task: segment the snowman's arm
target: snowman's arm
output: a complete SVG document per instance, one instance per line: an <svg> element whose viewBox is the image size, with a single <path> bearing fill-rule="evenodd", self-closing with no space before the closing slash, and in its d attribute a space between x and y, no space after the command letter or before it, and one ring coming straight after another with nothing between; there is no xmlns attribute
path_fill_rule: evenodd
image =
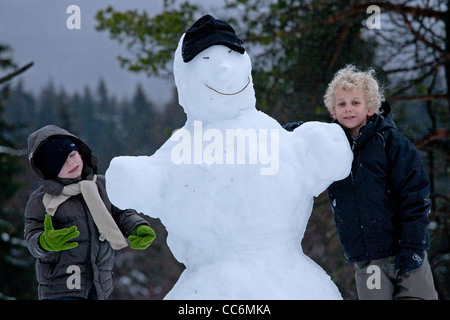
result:
<svg viewBox="0 0 450 320"><path fill-rule="evenodd" d="M297 157L308 173L313 176L312 181L312 186L313 194L316 196L325 190L332 182L346 178L350 174L353 155L348 141L342 128L338 125L312 121L304 123L293 131L295 143L295 149L297 152Z"/></svg>
<svg viewBox="0 0 450 320"><path fill-rule="evenodd" d="M137 157L127 156L122 156L113 158L105 174L107 194L111 202L118 208L125 209L131 208L155 218L160 216L161 211L163 172L153 157L141 156Z"/></svg>

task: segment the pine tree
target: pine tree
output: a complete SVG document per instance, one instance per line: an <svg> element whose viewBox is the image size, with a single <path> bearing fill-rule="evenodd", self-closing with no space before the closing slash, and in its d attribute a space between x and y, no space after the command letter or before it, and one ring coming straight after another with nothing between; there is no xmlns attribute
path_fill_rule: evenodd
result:
<svg viewBox="0 0 450 320"><path fill-rule="evenodd" d="M14 211L14 206L10 204L10 201L20 188L22 184L15 178L23 169L20 158L23 154L9 138L14 127L4 120L4 111L5 107L4 100L7 98L10 91L8 84L4 84L0 89L0 271L0 299L27 298L32 298L28 294L29 291L23 291L22 288L31 284L34 277L33 262L24 242L23 237L24 222L22 213ZM0 71L14 69L17 67L10 57L10 50L8 46L0 45ZM9 80L8 76L1 78Z"/></svg>

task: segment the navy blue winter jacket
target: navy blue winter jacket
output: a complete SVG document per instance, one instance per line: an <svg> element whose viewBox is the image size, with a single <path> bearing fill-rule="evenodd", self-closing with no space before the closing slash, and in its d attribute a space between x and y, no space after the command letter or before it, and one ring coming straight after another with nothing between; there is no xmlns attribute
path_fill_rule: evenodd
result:
<svg viewBox="0 0 450 320"><path fill-rule="evenodd" d="M354 157L351 173L346 179L335 182L328 188L328 192L337 228L339 240L344 249L345 258L349 262L354 262L378 259L396 255L400 248L408 248L418 250L425 250L429 249L428 216L430 211L429 192L429 180L423 166L419 153L413 144L398 131L392 119L390 103L385 102L382 106L382 114L372 116L361 130L357 138L353 139L344 127L352 147Z"/></svg>

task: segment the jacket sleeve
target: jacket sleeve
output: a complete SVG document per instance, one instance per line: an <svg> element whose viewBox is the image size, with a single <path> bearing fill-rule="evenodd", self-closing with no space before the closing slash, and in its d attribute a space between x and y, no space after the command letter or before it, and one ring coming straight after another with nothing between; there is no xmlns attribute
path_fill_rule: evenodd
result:
<svg viewBox="0 0 450 320"><path fill-rule="evenodd" d="M386 144L387 151L387 155L390 165L391 181L393 189L393 196L398 214L400 228L399 247L417 249L421 250L425 248L427 241L427 227L429 223L428 217L431 204L429 200L430 188L430 183L422 162L418 151L415 147L409 140L396 130L392 130L392 133Z"/></svg>
<svg viewBox="0 0 450 320"><path fill-rule="evenodd" d="M282 126L285 130L290 131L292 131L304 123L303 121L295 121L297 122L293 122L287 123Z"/></svg>
<svg viewBox="0 0 450 320"><path fill-rule="evenodd" d="M122 210L112 205L112 213L115 220L124 235L128 236L132 234L135 228L140 225L146 225L150 226L148 222L134 209L130 209Z"/></svg>
<svg viewBox="0 0 450 320"><path fill-rule="evenodd" d="M25 228L24 235L25 241L30 252L35 258L40 259L44 258L50 253L42 248L39 243L39 236L43 233L44 229L45 208L42 203L42 197L38 192L34 192L30 197L27 203L25 211Z"/></svg>

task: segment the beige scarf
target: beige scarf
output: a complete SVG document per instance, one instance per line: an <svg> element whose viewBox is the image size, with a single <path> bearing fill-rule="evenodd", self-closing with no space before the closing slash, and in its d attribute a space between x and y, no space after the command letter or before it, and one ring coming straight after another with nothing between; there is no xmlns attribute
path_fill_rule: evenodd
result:
<svg viewBox="0 0 450 320"><path fill-rule="evenodd" d="M64 187L60 195L51 195L47 193L44 195L43 202L46 211L50 216L54 215L59 205L61 204L71 197L81 193L87 205L93 219L100 233L100 240L106 239L111 245L112 249L119 250L128 246L127 242L101 198L96 183L97 176L95 174L93 180L83 180L78 183L71 184Z"/></svg>

